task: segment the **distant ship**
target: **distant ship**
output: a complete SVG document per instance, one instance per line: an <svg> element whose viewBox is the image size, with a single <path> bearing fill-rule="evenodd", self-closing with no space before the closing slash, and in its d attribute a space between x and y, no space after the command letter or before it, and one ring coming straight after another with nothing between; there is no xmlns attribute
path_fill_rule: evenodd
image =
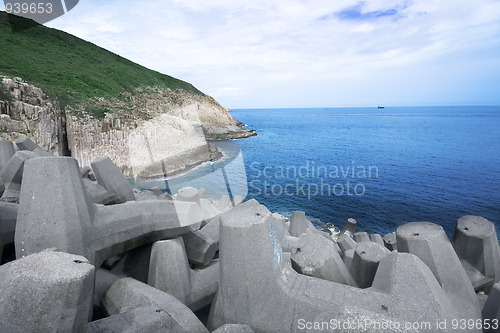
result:
<svg viewBox="0 0 500 333"><path fill-rule="evenodd" d="M377 109L384 109L384 106L378 105Z"/></svg>

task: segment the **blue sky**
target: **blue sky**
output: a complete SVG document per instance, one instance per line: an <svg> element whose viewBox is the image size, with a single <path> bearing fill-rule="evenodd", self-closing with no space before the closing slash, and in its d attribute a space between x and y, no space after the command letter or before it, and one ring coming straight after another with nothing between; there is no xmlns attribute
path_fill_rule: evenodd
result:
<svg viewBox="0 0 500 333"><path fill-rule="evenodd" d="M245 1L223 0L152 0L145 2L122 0L82 0L71 12L47 24L85 39L147 67L192 83L201 90L211 95L227 108L270 107L302 107L400 105L500 105L500 0L367 0L363 1L339 0L259 0Z"/></svg>

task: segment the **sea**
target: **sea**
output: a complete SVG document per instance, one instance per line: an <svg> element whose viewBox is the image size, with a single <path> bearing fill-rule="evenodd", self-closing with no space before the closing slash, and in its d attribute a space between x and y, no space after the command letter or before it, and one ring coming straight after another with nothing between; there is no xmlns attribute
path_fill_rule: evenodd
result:
<svg viewBox="0 0 500 333"><path fill-rule="evenodd" d="M246 199L255 199L272 211L288 216L294 211L303 211L318 228L332 222L339 229L349 217L357 220L357 230L384 235L409 222L428 221L441 225L451 238L457 219L465 215L479 215L493 222L500 236L500 106L441 106L436 107L368 107L241 109L231 110L232 116L257 133L255 137L237 140L214 142L226 155L222 160L205 164L184 175L170 180L160 179L142 184L143 189L158 185L173 192L184 186L206 187L208 196L217 199L223 194Z"/></svg>

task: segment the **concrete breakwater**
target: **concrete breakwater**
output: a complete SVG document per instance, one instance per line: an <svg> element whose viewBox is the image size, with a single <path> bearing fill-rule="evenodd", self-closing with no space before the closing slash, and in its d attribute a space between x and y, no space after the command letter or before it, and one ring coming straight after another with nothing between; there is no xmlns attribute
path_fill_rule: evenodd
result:
<svg viewBox="0 0 500 333"><path fill-rule="evenodd" d="M305 217L304 212L294 212L289 219L272 212L254 200L243 202L243 198L223 196L218 201L204 198L205 189L183 188L172 196L155 189L143 192L132 189L118 167L107 157L92 161L91 166L80 169L74 158L53 156L25 137L15 143L0 140L0 258L0 332L392 332L465 332L498 331L500 316L500 249L493 224L480 216L466 216L459 219L451 242L440 226L429 222L413 222L401 226L394 232L383 236L356 231L356 220L348 219L337 240L327 231L317 230Z"/></svg>

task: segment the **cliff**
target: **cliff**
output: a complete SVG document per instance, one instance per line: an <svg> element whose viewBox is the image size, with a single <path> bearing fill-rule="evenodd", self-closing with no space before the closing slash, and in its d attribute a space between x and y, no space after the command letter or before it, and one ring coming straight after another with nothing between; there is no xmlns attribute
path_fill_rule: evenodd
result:
<svg viewBox="0 0 500 333"><path fill-rule="evenodd" d="M243 138L256 134L252 131L247 130L211 97L204 94L188 83L143 67L119 56L64 32L42 26L36 26L23 30L18 27L33 25L32 21L0 13L0 138L14 140L26 134L43 148L57 155L69 155L75 157L82 167L103 156L108 156L129 176L151 177L179 172L205 161L216 158L221 154L206 140Z"/></svg>
<svg viewBox="0 0 500 333"><path fill-rule="evenodd" d="M109 156L122 170L128 176L151 177L165 174L170 175L190 168L202 162L218 158L221 154L206 140L213 139L231 139L252 136L254 132L243 129L235 119L211 97L204 95L197 95L183 90L177 91L158 88L136 89L135 93L125 93L117 98L94 98L62 110L58 102L48 99L42 90L17 78L0 77L0 137L9 140L15 140L26 134L43 148L57 155L70 155L77 159L81 166L89 166L90 162L104 156Z"/></svg>

